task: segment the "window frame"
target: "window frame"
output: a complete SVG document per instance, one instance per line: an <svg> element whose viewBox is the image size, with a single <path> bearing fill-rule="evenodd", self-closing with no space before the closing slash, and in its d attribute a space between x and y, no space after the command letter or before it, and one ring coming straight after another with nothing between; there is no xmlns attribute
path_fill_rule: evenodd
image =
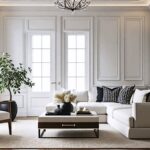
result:
<svg viewBox="0 0 150 150"><path fill-rule="evenodd" d="M89 75L90 77L89 73L90 63L89 65L90 60L89 59L89 32L87 31L76 31L72 32L65 32L64 37L65 37L64 40L64 44L65 42L64 47L64 86L67 90L68 88L68 35L84 35L85 37L85 43L88 43L88 44L85 44L85 90L88 90L89 88ZM71 90L73 90L72 88Z"/></svg>
<svg viewBox="0 0 150 150"><path fill-rule="evenodd" d="M43 94L41 93L45 94L48 93L48 96L50 92L55 90L56 86L57 85L51 84L53 82L55 82L56 78L56 71L55 66L56 62L54 61L56 61L55 56L55 35L54 31L41 31L37 30L39 31L32 31L28 32L27 41L28 41L27 46L28 44L27 59L27 63L30 68L32 68L32 48L33 50L32 45L32 36L35 35L50 35L50 42L51 40L50 45L51 43L50 49L50 91L32 91L32 89L30 89L30 92L32 92L32 94ZM31 73L30 77L31 79L33 78Z"/></svg>

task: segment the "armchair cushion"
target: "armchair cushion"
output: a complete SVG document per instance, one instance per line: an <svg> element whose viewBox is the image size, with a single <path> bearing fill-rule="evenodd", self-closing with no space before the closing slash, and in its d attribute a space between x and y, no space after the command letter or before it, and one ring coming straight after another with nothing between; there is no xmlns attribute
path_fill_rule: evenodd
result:
<svg viewBox="0 0 150 150"><path fill-rule="evenodd" d="M0 111L0 121L10 119L10 114L9 113L4 111Z"/></svg>

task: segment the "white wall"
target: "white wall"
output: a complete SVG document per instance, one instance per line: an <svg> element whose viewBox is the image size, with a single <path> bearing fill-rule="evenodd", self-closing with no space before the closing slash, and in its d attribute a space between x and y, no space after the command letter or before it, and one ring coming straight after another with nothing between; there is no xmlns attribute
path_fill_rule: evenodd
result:
<svg viewBox="0 0 150 150"><path fill-rule="evenodd" d="M50 31L54 31L56 36L56 72L57 70L56 78L56 82L62 81L62 87L64 84L64 63L63 59L65 54L64 53L64 36L65 32L74 31L87 31L90 35L89 39L90 43L89 44L90 50L89 54L90 58L89 62L90 68L89 80L90 88L93 86L100 85L116 86L117 85L130 85L135 84L141 86L145 86L150 84L150 31L149 27L150 17L149 11L145 10L119 10L115 9L111 10L105 9L107 10L101 10L86 12L77 12L71 16L71 12L67 12L63 11L59 12L49 11L33 11L29 10L23 11L11 11L3 10L0 14L0 51L6 51L10 53L16 62L21 62L28 66L26 55L27 47L27 33L31 31L43 30ZM27 109L30 109L28 105L30 101L28 94L28 92L25 88L17 101L19 105L19 115L27 115ZM38 106L39 110L44 108L44 106L49 100L43 103L45 104L40 103L41 107ZM55 87L60 88L59 83Z"/></svg>

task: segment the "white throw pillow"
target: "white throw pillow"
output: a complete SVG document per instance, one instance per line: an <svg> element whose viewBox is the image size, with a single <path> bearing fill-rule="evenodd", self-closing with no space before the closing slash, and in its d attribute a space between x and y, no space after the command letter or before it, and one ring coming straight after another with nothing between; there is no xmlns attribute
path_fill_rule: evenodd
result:
<svg viewBox="0 0 150 150"><path fill-rule="evenodd" d="M146 96L149 92L150 94L150 90L142 90L136 89L134 94L133 97L133 103L139 103L146 102Z"/></svg>
<svg viewBox="0 0 150 150"><path fill-rule="evenodd" d="M77 102L88 102L88 98L89 100L88 95L88 91L73 91L72 93L76 95L77 96L76 101Z"/></svg>
<svg viewBox="0 0 150 150"><path fill-rule="evenodd" d="M89 102L96 102L97 96L97 87L92 87L88 93L89 95Z"/></svg>

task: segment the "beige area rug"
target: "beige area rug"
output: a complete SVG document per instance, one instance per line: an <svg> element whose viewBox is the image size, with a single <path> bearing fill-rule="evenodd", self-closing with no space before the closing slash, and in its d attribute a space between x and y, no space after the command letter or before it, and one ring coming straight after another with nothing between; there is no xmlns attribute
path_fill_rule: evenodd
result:
<svg viewBox="0 0 150 150"><path fill-rule="evenodd" d="M91 130L61 130L49 130L48 129L44 136L53 136L50 138L38 138L37 121L38 120L28 119L20 119L15 122L13 122L13 135L11 136L8 135L8 129L7 124L0 124L0 148L150 148L150 140L130 140L125 137L117 131L111 127L109 125L105 124L100 125L100 138L93 138L95 133ZM53 138L57 136L91 136L91 138Z"/></svg>

